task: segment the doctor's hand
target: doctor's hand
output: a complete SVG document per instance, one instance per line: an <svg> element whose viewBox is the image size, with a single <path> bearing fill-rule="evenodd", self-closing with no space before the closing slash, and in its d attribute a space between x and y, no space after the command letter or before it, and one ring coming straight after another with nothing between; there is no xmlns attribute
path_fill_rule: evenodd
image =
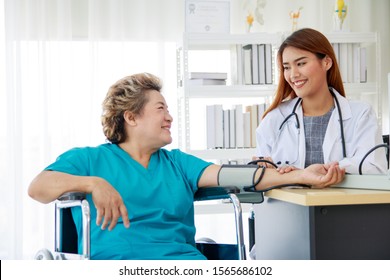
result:
<svg viewBox="0 0 390 280"><path fill-rule="evenodd" d="M278 167L277 170L280 174L288 173L295 170L300 169L296 167L291 165L286 165L284 166Z"/></svg>
<svg viewBox="0 0 390 280"><path fill-rule="evenodd" d="M122 216L123 224L127 229L130 225L130 223L127 210L120 195L116 189L110 184L102 178L97 178L97 179L91 193L97 212L96 225L101 226L101 230L105 230L108 226L108 230L112 230L117 224L119 218Z"/></svg>
<svg viewBox="0 0 390 280"><path fill-rule="evenodd" d="M315 188L322 188L337 184L341 182L344 178L345 174L345 169L339 167L339 164L336 162L326 164L313 164L302 170L301 176L304 184L308 184Z"/></svg>

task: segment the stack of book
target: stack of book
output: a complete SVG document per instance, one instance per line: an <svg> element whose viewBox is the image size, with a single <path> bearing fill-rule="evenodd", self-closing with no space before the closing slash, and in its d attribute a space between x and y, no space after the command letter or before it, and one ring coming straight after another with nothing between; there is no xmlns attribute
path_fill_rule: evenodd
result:
<svg viewBox="0 0 390 280"><path fill-rule="evenodd" d="M234 71L236 76L237 84L255 85L258 84L273 84L273 52L271 44L248 44L246 45L237 45L236 49L237 51L236 57L237 61L237 69Z"/></svg>
<svg viewBox="0 0 390 280"><path fill-rule="evenodd" d="M189 85L226 85L227 73L211 72L189 72L189 74L188 81Z"/></svg>
<svg viewBox="0 0 390 280"><path fill-rule="evenodd" d="M340 70L342 77L343 83L363 83L367 82L367 51L365 47L361 47L359 43L332 43Z"/></svg>
<svg viewBox="0 0 390 280"><path fill-rule="evenodd" d="M256 134L255 132L257 127L260 123L264 112L266 108L266 104L256 104L245 106L241 104L235 105L231 108L225 110L221 104L206 105L206 116L207 138L207 149L226 148L252 148L256 147Z"/></svg>

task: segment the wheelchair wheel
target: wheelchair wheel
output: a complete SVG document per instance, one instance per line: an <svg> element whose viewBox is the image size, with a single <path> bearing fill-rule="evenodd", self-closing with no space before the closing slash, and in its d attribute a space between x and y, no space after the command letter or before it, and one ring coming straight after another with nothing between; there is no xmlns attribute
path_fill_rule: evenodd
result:
<svg viewBox="0 0 390 280"><path fill-rule="evenodd" d="M42 249L38 251L34 258L36 260L54 260L53 254L47 249Z"/></svg>

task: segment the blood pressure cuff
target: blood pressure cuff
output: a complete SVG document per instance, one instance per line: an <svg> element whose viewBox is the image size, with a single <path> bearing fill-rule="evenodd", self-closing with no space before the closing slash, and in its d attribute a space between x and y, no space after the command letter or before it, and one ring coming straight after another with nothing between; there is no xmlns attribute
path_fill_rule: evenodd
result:
<svg viewBox="0 0 390 280"><path fill-rule="evenodd" d="M222 165L220 170L218 174L218 186L225 187L237 187L245 191L256 191L255 187L261 180L264 174L265 169L260 166L256 165ZM259 168L261 168L262 172L256 181L256 174Z"/></svg>

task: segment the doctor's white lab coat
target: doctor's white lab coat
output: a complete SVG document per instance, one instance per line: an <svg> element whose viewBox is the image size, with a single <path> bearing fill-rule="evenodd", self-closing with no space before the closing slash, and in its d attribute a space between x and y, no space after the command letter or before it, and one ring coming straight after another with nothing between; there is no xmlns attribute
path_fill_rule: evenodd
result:
<svg viewBox="0 0 390 280"><path fill-rule="evenodd" d="M360 101L352 100L349 101L343 97L335 90L333 90L339 102L342 114L344 129L346 151L347 157L343 158L341 134L339 122L339 116L336 103L328 124L323 143L323 154L325 163L336 161L340 162L340 167L346 168L346 172L353 174L359 174L359 165L362 159L368 151L376 145L383 143L381 131L374 110L370 105ZM304 168L306 151L305 146L305 135L303 121L303 113L301 103L296 110L300 124L300 130L296 126L296 118L292 117L279 129L282 123L288 115L292 113L293 108L297 101L297 97L295 99L284 102L278 107L267 114L256 130L257 152L257 156L271 157L274 162L280 165L293 165L299 168ZM387 172L387 167L386 152L385 148L378 148L369 155L364 161L362 168L362 174L375 174Z"/></svg>

